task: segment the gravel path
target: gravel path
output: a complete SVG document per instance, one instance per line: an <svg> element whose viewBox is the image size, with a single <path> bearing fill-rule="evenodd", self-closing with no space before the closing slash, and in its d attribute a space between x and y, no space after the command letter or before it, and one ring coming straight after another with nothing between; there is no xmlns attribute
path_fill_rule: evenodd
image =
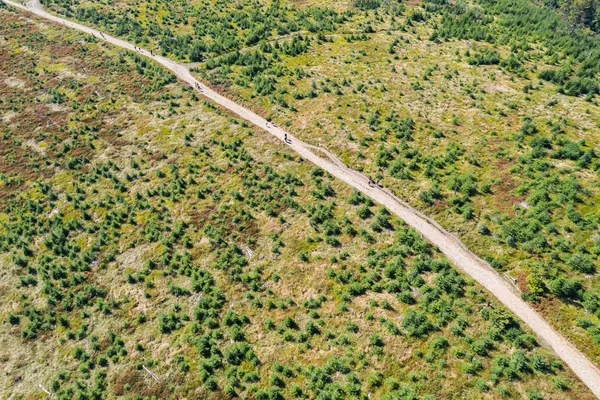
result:
<svg viewBox="0 0 600 400"><path fill-rule="evenodd" d="M41 17L87 33L113 44L151 58L174 72L179 78L198 90L201 94L283 141L286 134L288 139L285 143L300 155L384 206L393 213L419 232L442 251L451 262L470 276L494 295L502 303L528 325L544 344L552 348L556 353L591 390L600 400L600 369L564 337L556 331L534 310L521 298L518 292L487 263L468 250L455 236L446 231L434 221L408 205L386 189L368 185L368 179L363 175L346 167L341 161L327 150L304 143L274 124L248 109L217 93L194 78L186 67L172 60L141 49L125 41L102 33L97 30L50 14L43 10L38 0L32 0L22 5L8 0L3 0L5 3L20 9L27 10ZM313 150L323 153L328 159L320 157Z"/></svg>

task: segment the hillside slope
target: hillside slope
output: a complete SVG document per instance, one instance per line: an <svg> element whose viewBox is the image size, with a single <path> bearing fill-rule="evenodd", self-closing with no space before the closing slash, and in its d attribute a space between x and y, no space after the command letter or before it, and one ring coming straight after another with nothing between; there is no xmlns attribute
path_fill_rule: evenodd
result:
<svg viewBox="0 0 600 400"><path fill-rule="evenodd" d="M598 147L600 39L563 18L551 4L541 5L524 0L487 0L457 3L437 0L406 4L378 1L303 3L244 1L235 4L219 1L169 2L160 1L104 3L49 0L43 3L59 14L75 18L191 64L197 76L269 116L307 142L328 148L349 166L382 181L384 185L455 233L475 252L488 260L498 271L517 281L522 294L559 330L598 363L600 359L600 284L597 275L600 240L598 233Z"/></svg>
<svg viewBox="0 0 600 400"><path fill-rule="evenodd" d="M256 398L365 396L371 394L410 398L439 395L476 398L504 395L584 398L590 394L506 312L456 271L417 235L364 198L286 153L278 143L267 143L243 124L206 105L199 110L194 94L174 83L172 76L135 55L107 49L62 28L33 23L1 10L8 26L2 45L3 150L2 227L2 303L4 307L3 358L11 367L6 377L6 396L44 397L42 390L30 391L38 383L63 398L156 397L242 395Z"/></svg>

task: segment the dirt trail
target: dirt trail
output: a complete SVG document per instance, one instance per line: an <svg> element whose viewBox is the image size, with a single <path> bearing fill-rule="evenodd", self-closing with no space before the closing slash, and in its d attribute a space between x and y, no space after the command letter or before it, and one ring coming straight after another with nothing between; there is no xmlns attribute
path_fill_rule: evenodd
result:
<svg viewBox="0 0 600 400"><path fill-rule="evenodd" d="M439 248L453 264L466 273L489 291L529 327L539 337L542 342L553 349L556 353L591 390L600 400L600 369L564 337L550 326L535 310L522 300L518 292L487 263L468 250L465 245L430 218L424 215L396 197L389 190L369 185L366 177L358 172L348 168L334 155L324 149L304 143L274 124L248 109L217 93L194 78L186 67L172 60L139 48L125 41L102 33L95 29L55 16L44 11L37 0L30 1L22 5L8 0L1 0L17 8L29 11L41 17L87 33L113 44L151 58L171 70L182 80L188 83L203 95L281 140L305 159L311 162L383 205ZM325 154L329 160L320 157L311 150L316 150ZM283 140L286 133L288 140Z"/></svg>

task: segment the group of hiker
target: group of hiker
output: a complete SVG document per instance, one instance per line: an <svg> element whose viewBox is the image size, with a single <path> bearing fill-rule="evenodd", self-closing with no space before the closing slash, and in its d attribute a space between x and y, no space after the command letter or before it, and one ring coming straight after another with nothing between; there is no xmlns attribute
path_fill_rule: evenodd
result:
<svg viewBox="0 0 600 400"><path fill-rule="evenodd" d="M379 179L374 181L369 175L368 181L368 185L371 186L375 183L375 186L380 187L379 183ZM194 82L194 86L198 91L202 92L202 89L198 82ZM288 133L284 133L284 141L289 144L291 141L288 137ZM142 49L134 45L134 49L137 51L142 51ZM102 32L99 32L102 38L105 39L105 38ZM154 55L151 49L150 51L150 55L154 57ZM269 123L267 120L266 125L266 127L269 128ZM273 127L276 127L275 123L272 123Z"/></svg>
<svg viewBox="0 0 600 400"><path fill-rule="evenodd" d="M369 176L368 179L368 185L371 187L375 183L376 187L380 187L379 183L379 179L375 181ZM194 82L194 86L198 91L202 92L202 89L198 82ZM292 141L288 139L288 134L284 132L284 141L289 144ZM141 52L142 50L140 47L134 46L134 49ZM99 35L104 39L106 39L103 33L99 31ZM150 50L150 55L154 57L154 54L152 50ZM266 122L266 127L269 128L269 122ZM273 123L272 122L273 128L277 126ZM27 3L24 3L25 7L28 7ZM62 23L65 23L64 19Z"/></svg>
<svg viewBox="0 0 600 400"><path fill-rule="evenodd" d="M142 48L135 46L134 45L134 49L137 51L142 52L143 50ZM153 56L154 56L154 54L152 50L150 50L150 55ZM104 36L102 36L103 37L104 39ZM102 35L102 33L100 34Z"/></svg>
<svg viewBox="0 0 600 400"><path fill-rule="evenodd" d="M372 188L373 184L377 187L383 187L380 185L380 181L379 179L375 180L370 176L368 178L368 185ZM284 142L290 144L291 142L292 141L288 138L288 134L284 132ZM266 124L266 128L270 128L269 123L267 120ZM270 123L275 127L277 126L273 123ZM196 82L196 86L198 87L198 85Z"/></svg>
<svg viewBox="0 0 600 400"><path fill-rule="evenodd" d="M292 142L291 139L288 138L288 134L284 132L284 141L289 144ZM267 120L265 125L267 129L270 129L271 127L268 120ZM272 127L277 127L277 125L275 123L271 122Z"/></svg>
<svg viewBox="0 0 600 400"><path fill-rule="evenodd" d="M368 185L371 186L374 182L375 186L380 187L379 183L379 179L378 179L374 181L369 175L368 181Z"/></svg>

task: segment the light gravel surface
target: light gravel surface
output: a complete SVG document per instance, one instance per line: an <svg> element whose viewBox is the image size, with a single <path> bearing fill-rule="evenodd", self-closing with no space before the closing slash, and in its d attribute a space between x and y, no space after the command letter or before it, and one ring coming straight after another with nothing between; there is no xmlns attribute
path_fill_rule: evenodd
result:
<svg viewBox="0 0 600 400"><path fill-rule="evenodd" d="M470 251L453 235L446 231L434 221L413 208L398 198L386 189L369 185L366 176L348 168L338 159L325 149L303 143L276 125L241 105L219 94L194 78L187 67L168 58L153 54L130 43L103 33L97 30L45 12L37 0L30 1L22 5L8 0L2 0L7 4L33 13L41 17L87 33L118 46L151 58L171 70L183 81L189 84L206 97L283 141L302 157L320 167L339 179L383 205L439 248L454 265L470 276L489 291L528 326L544 344L552 348L556 353L589 388L600 400L600 369L571 343L559 333L527 303L522 300L518 292L487 263ZM327 158L320 157L314 151L323 153ZM289 141L283 140L286 133Z"/></svg>

